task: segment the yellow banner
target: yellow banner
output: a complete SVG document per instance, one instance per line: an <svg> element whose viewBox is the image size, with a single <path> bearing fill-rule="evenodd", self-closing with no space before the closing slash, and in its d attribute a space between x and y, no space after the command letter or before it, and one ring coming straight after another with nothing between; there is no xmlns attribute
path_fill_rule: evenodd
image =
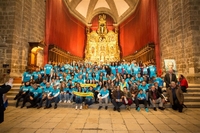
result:
<svg viewBox="0 0 200 133"><path fill-rule="evenodd" d="M94 94L91 92L83 93L85 92L73 92L75 95L83 97L90 96L94 97Z"/></svg>
<svg viewBox="0 0 200 133"><path fill-rule="evenodd" d="M83 87L88 87L92 86L94 88L98 85L94 84L80 84L82 88Z"/></svg>

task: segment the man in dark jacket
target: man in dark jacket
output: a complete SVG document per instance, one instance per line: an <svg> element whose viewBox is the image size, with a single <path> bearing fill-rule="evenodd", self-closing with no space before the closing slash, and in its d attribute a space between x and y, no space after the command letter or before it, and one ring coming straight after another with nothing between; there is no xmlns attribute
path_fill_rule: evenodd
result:
<svg viewBox="0 0 200 133"><path fill-rule="evenodd" d="M151 91L149 93L150 101L153 106L154 110L157 111L156 106L157 102L159 105L159 109L164 110L163 106L163 102L161 98L161 94L157 91L159 90L156 90L155 86L151 86Z"/></svg>
<svg viewBox="0 0 200 133"><path fill-rule="evenodd" d="M8 82L1 86L0 87L0 122L1 124L4 120L4 113L5 109L3 99L3 94L7 93L11 88L12 86L13 80L11 77Z"/></svg>
<svg viewBox="0 0 200 133"><path fill-rule="evenodd" d="M170 84L173 80L173 82L177 83L177 78L175 74L174 75L173 70L169 70L167 74L166 74L164 78L164 82L166 83L166 88L169 88L170 86Z"/></svg>
<svg viewBox="0 0 200 133"><path fill-rule="evenodd" d="M112 97L112 99L113 97L112 102L114 106L114 110L113 108L114 112L116 109L119 113L120 111L120 107L123 103L122 100L124 96L124 92L120 90L120 86L117 86L115 90L113 92Z"/></svg>
<svg viewBox="0 0 200 133"><path fill-rule="evenodd" d="M183 93L180 87L177 86L175 82L171 82L171 88L170 86L167 90L167 96L169 100L173 110L177 110L177 108L179 112L182 112L183 107L184 97Z"/></svg>

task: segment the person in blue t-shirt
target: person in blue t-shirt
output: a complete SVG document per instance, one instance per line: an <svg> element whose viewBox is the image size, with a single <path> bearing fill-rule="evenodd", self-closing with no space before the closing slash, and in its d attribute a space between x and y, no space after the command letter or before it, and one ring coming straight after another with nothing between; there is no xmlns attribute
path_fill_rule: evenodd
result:
<svg viewBox="0 0 200 133"><path fill-rule="evenodd" d="M144 79L143 76L142 78L140 72L137 76L136 80L141 82L145 80Z"/></svg>
<svg viewBox="0 0 200 133"><path fill-rule="evenodd" d="M39 68L39 72L41 75L43 79L44 77L44 73L45 75L44 70L44 68L42 67Z"/></svg>
<svg viewBox="0 0 200 133"><path fill-rule="evenodd" d="M140 84L138 88L140 90L141 88L146 95L146 97L147 99L145 100L148 100L148 96L149 88L149 84L148 84L144 81L143 80L142 84Z"/></svg>
<svg viewBox="0 0 200 133"><path fill-rule="evenodd" d="M53 66L51 65L51 61L49 61L48 64L47 63L44 67L45 75L48 83L49 81L50 83L50 78L52 77L53 73Z"/></svg>
<svg viewBox="0 0 200 133"><path fill-rule="evenodd" d="M102 107L102 103L105 102L105 108L107 111L108 105L107 107L108 101L109 92L106 86L103 86L103 87L100 91L98 95L99 101L99 109L98 107L99 111Z"/></svg>
<svg viewBox="0 0 200 133"><path fill-rule="evenodd" d="M54 109L58 108L57 107L57 104L59 99L60 89L57 88L57 84L53 84L53 89L51 89L51 90L48 94L46 104L44 108L45 109L50 108L51 107L51 103L54 102L55 102Z"/></svg>
<svg viewBox="0 0 200 133"><path fill-rule="evenodd" d="M148 68L149 73L149 77L152 78L152 77L156 77L156 67L154 65L150 65Z"/></svg>
<svg viewBox="0 0 200 133"><path fill-rule="evenodd" d="M23 83L28 82L32 79L32 75L30 71L31 70L27 70L27 71L23 73L22 77L22 81Z"/></svg>
<svg viewBox="0 0 200 133"><path fill-rule="evenodd" d="M42 97L39 103L39 105L37 109L41 108L43 104L44 101L47 100L48 95L53 89L50 84L51 83L47 82L45 87L43 88Z"/></svg>
<svg viewBox="0 0 200 133"><path fill-rule="evenodd" d="M143 68L141 74L142 72L142 76L147 75L149 75L148 71L148 67L146 67L146 64L143 64Z"/></svg>
<svg viewBox="0 0 200 133"><path fill-rule="evenodd" d="M75 99L76 105L75 109L77 110L78 108L78 104L80 106L79 109L81 110L82 109L82 105L83 99L81 96L77 95L75 95ZM82 90L81 86L78 86L77 90L74 90L74 92L82 92Z"/></svg>
<svg viewBox="0 0 200 133"><path fill-rule="evenodd" d="M133 64L132 67L132 75L137 76L140 72L141 74L141 70L140 67L135 64Z"/></svg>
<svg viewBox="0 0 200 133"><path fill-rule="evenodd" d="M139 93L138 94L136 99L135 100L136 106L136 110L139 111L140 111L139 103L140 104L144 104L145 110L147 113L149 111L147 107L146 95L143 91L143 89L140 89Z"/></svg>
<svg viewBox="0 0 200 133"><path fill-rule="evenodd" d="M85 101L85 109L88 109L89 106L93 104L93 97L91 96L86 96ZM90 86L86 93L93 93L93 88L94 87Z"/></svg>
<svg viewBox="0 0 200 133"><path fill-rule="evenodd" d="M153 78L153 82L157 82L159 87L162 88L163 87L163 83L164 83L163 79L159 77L151 77Z"/></svg>
<svg viewBox="0 0 200 133"><path fill-rule="evenodd" d="M32 88L30 88L29 95L28 99L26 100L31 103L31 105L26 107L28 108L37 107L37 103L39 103L39 102L42 97L42 89L38 87L36 82L32 83Z"/></svg>
<svg viewBox="0 0 200 133"><path fill-rule="evenodd" d="M69 93L69 89L66 85L66 83L62 82L60 88L60 96L59 94L60 100L59 102L60 104L63 100L64 103L66 103L68 99L67 98L67 94L66 96L67 90Z"/></svg>
<svg viewBox="0 0 200 133"><path fill-rule="evenodd" d="M43 82L38 85L39 86L41 87L39 88L45 88L46 86L46 79L43 79Z"/></svg>
<svg viewBox="0 0 200 133"><path fill-rule="evenodd" d="M20 87L20 91L19 92L14 99L15 100L17 100L16 105L16 109L19 105L19 103L22 97L23 99L26 98L29 92L30 86L30 82L26 82L25 84L24 82L24 85Z"/></svg>
<svg viewBox="0 0 200 133"><path fill-rule="evenodd" d="M38 75L40 74L39 69L40 68L36 68L36 71L33 72L32 75L34 82L37 78L38 80Z"/></svg>
<svg viewBox="0 0 200 133"><path fill-rule="evenodd" d="M97 97L100 91L103 87L103 84L100 80L98 84L94 89L94 95L95 103L98 103L98 97Z"/></svg>

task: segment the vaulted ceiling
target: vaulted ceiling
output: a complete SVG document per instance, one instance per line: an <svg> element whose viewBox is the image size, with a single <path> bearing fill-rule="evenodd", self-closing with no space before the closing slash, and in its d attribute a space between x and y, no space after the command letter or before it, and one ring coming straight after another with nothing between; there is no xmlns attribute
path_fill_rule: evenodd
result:
<svg viewBox="0 0 200 133"><path fill-rule="evenodd" d="M120 24L121 22L134 12L139 2L139 0L64 0L67 7L71 13L72 14L80 20L87 25L89 25L91 22L92 18L98 14L103 13L105 13L111 16L113 19L116 25Z"/></svg>

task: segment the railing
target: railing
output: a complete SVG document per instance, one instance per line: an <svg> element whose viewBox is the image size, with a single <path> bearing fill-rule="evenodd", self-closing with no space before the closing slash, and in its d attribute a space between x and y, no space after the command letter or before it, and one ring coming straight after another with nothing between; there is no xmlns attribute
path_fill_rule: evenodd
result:
<svg viewBox="0 0 200 133"><path fill-rule="evenodd" d="M146 63L148 64L154 62L155 58L155 47L154 43L150 43L148 44L144 47L138 51L137 51L133 54L122 58L122 60L130 61L134 60L139 61L143 61L141 62Z"/></svg>
<svg viewBox="0 0 200 133"><path fill-rule="evenodd" d="M51 60L55 62L64 62L69 61L67 62L77 61L81 61L84 59L73 55L72 55L68 52L54 45L49 45L49 53L48 60Z"/></svg>

